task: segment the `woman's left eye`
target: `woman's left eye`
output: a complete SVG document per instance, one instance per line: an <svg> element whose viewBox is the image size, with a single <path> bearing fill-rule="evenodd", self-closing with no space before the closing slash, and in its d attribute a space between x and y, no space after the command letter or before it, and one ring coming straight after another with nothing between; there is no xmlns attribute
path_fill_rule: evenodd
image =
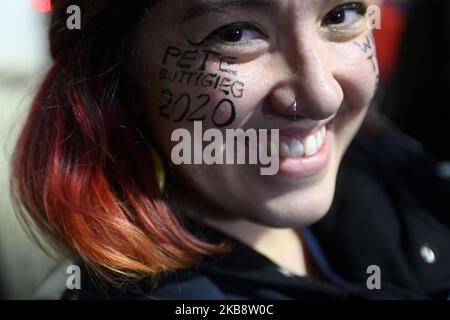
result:
<svg viewBox="0 0 450 320"><path fill-rule="evenodd" d="M351 25L355 23L361 19L365 15L367 11L367 7L361 3L348 3L336 7L328 13L325 17L322 22L322 26L334 26L345 25L343 26Z"/></svg>

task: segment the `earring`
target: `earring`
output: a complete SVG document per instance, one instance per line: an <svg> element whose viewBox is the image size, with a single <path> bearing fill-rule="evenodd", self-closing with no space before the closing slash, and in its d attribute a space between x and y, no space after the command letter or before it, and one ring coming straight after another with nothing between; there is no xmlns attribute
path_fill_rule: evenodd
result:
<svg viewBox="0 0 450 320"><path fill-rule="evenodd" d="M152 155L154 170L155 176L157 181L158 187L160 193L163 194L165 189L165 185L166 179L165 172L163 164L161 157L157 151L153 147L149 147Z"/></svg>

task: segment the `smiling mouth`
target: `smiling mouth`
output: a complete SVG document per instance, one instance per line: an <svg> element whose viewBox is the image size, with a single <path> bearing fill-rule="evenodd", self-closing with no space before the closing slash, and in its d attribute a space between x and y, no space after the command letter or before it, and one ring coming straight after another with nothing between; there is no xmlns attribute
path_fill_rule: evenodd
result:
<svg viewBox="0 0 450 320"><path fill-rule="evenodd" d="M317 176L327 168L331 159L333 135L333 119L327 123L323 123L312 129L307 130L303 129L280 129L279 134L279 147L280 175L296 178Z"/></svg>
<svg viewBox="0 0 450 320"><path fill-rule="evenodd" d="M280 129L279 136L279 155L283 158L303 158L315 156L322 148L326 141L328 132L330 129L332 121L327 122L329 123L325 123L313 130L307 130L310 132L305 132L304 130L290 129Z"/></svg>
<svg viewBox="0 0 450 320"><path fill-rule="evenodd" d="M280 131L280 148L279 152L280 156L288 158L299 158L307 156L313 156L318 153L325 141L327 132L326 126L322 126L321 128L314 133L307 136L303 138L284 135L282 131Z"/></svg>

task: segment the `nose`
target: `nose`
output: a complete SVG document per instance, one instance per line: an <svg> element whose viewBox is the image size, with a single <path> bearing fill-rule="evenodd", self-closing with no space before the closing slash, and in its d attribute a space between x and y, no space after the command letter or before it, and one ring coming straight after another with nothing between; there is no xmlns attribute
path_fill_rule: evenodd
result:
<svg viewBox="0 0 450 320"><path fill-rule="evenodd" d="M287 69L283 73L284 77L272 91L270 97L271 105L273 109L277 114L285 116L292 116L296 119L306 118L319 121L330 118L337 112L343 101L343 91L334 74L331 59L319 42L311 36L297 37L296 42L292 42L284 51L280 56L283 64Z"/></svg>

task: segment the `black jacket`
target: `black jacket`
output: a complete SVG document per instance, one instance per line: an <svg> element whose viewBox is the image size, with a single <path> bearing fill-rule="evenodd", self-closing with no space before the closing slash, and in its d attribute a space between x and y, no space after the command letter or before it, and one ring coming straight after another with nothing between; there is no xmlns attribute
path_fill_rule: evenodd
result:
<svg viewBox="0 0 450 320"><path fill-rule="evenodd" d="M322 221L301 231L307 246L326 281L292 275L250 248L209 227L196 225L193 230L214 241L227 239L235 247L231 253L207 257L195 267L166 274L154 289L147 279L126 285L119 289L89 274L86 265L81 290L66 291L63 298L68 299L449 299L450 292L450 184L436 176L434 163L417 144L402 135L391 133L369 138L358 136L350 147L344 159L338 176L336 194L331 210ZM380 270L381 289L368 290L367 283L369 266L378 266Z"/></svg>
<svg viewBox="0 0 450 320"><path fill-rule="evenodd" d="M439 177L436 172L437 166L417 142L394 132L368 138L359 136L349 149L343 162L337 182L336 196L331 210L323 220L312 228L326 256L332 263L333 268L343 279L359 284L367 278L366 268L370 265L378 265L381 270L382 289L402 297L444 299L450 298L450 183Z"/></svg>

